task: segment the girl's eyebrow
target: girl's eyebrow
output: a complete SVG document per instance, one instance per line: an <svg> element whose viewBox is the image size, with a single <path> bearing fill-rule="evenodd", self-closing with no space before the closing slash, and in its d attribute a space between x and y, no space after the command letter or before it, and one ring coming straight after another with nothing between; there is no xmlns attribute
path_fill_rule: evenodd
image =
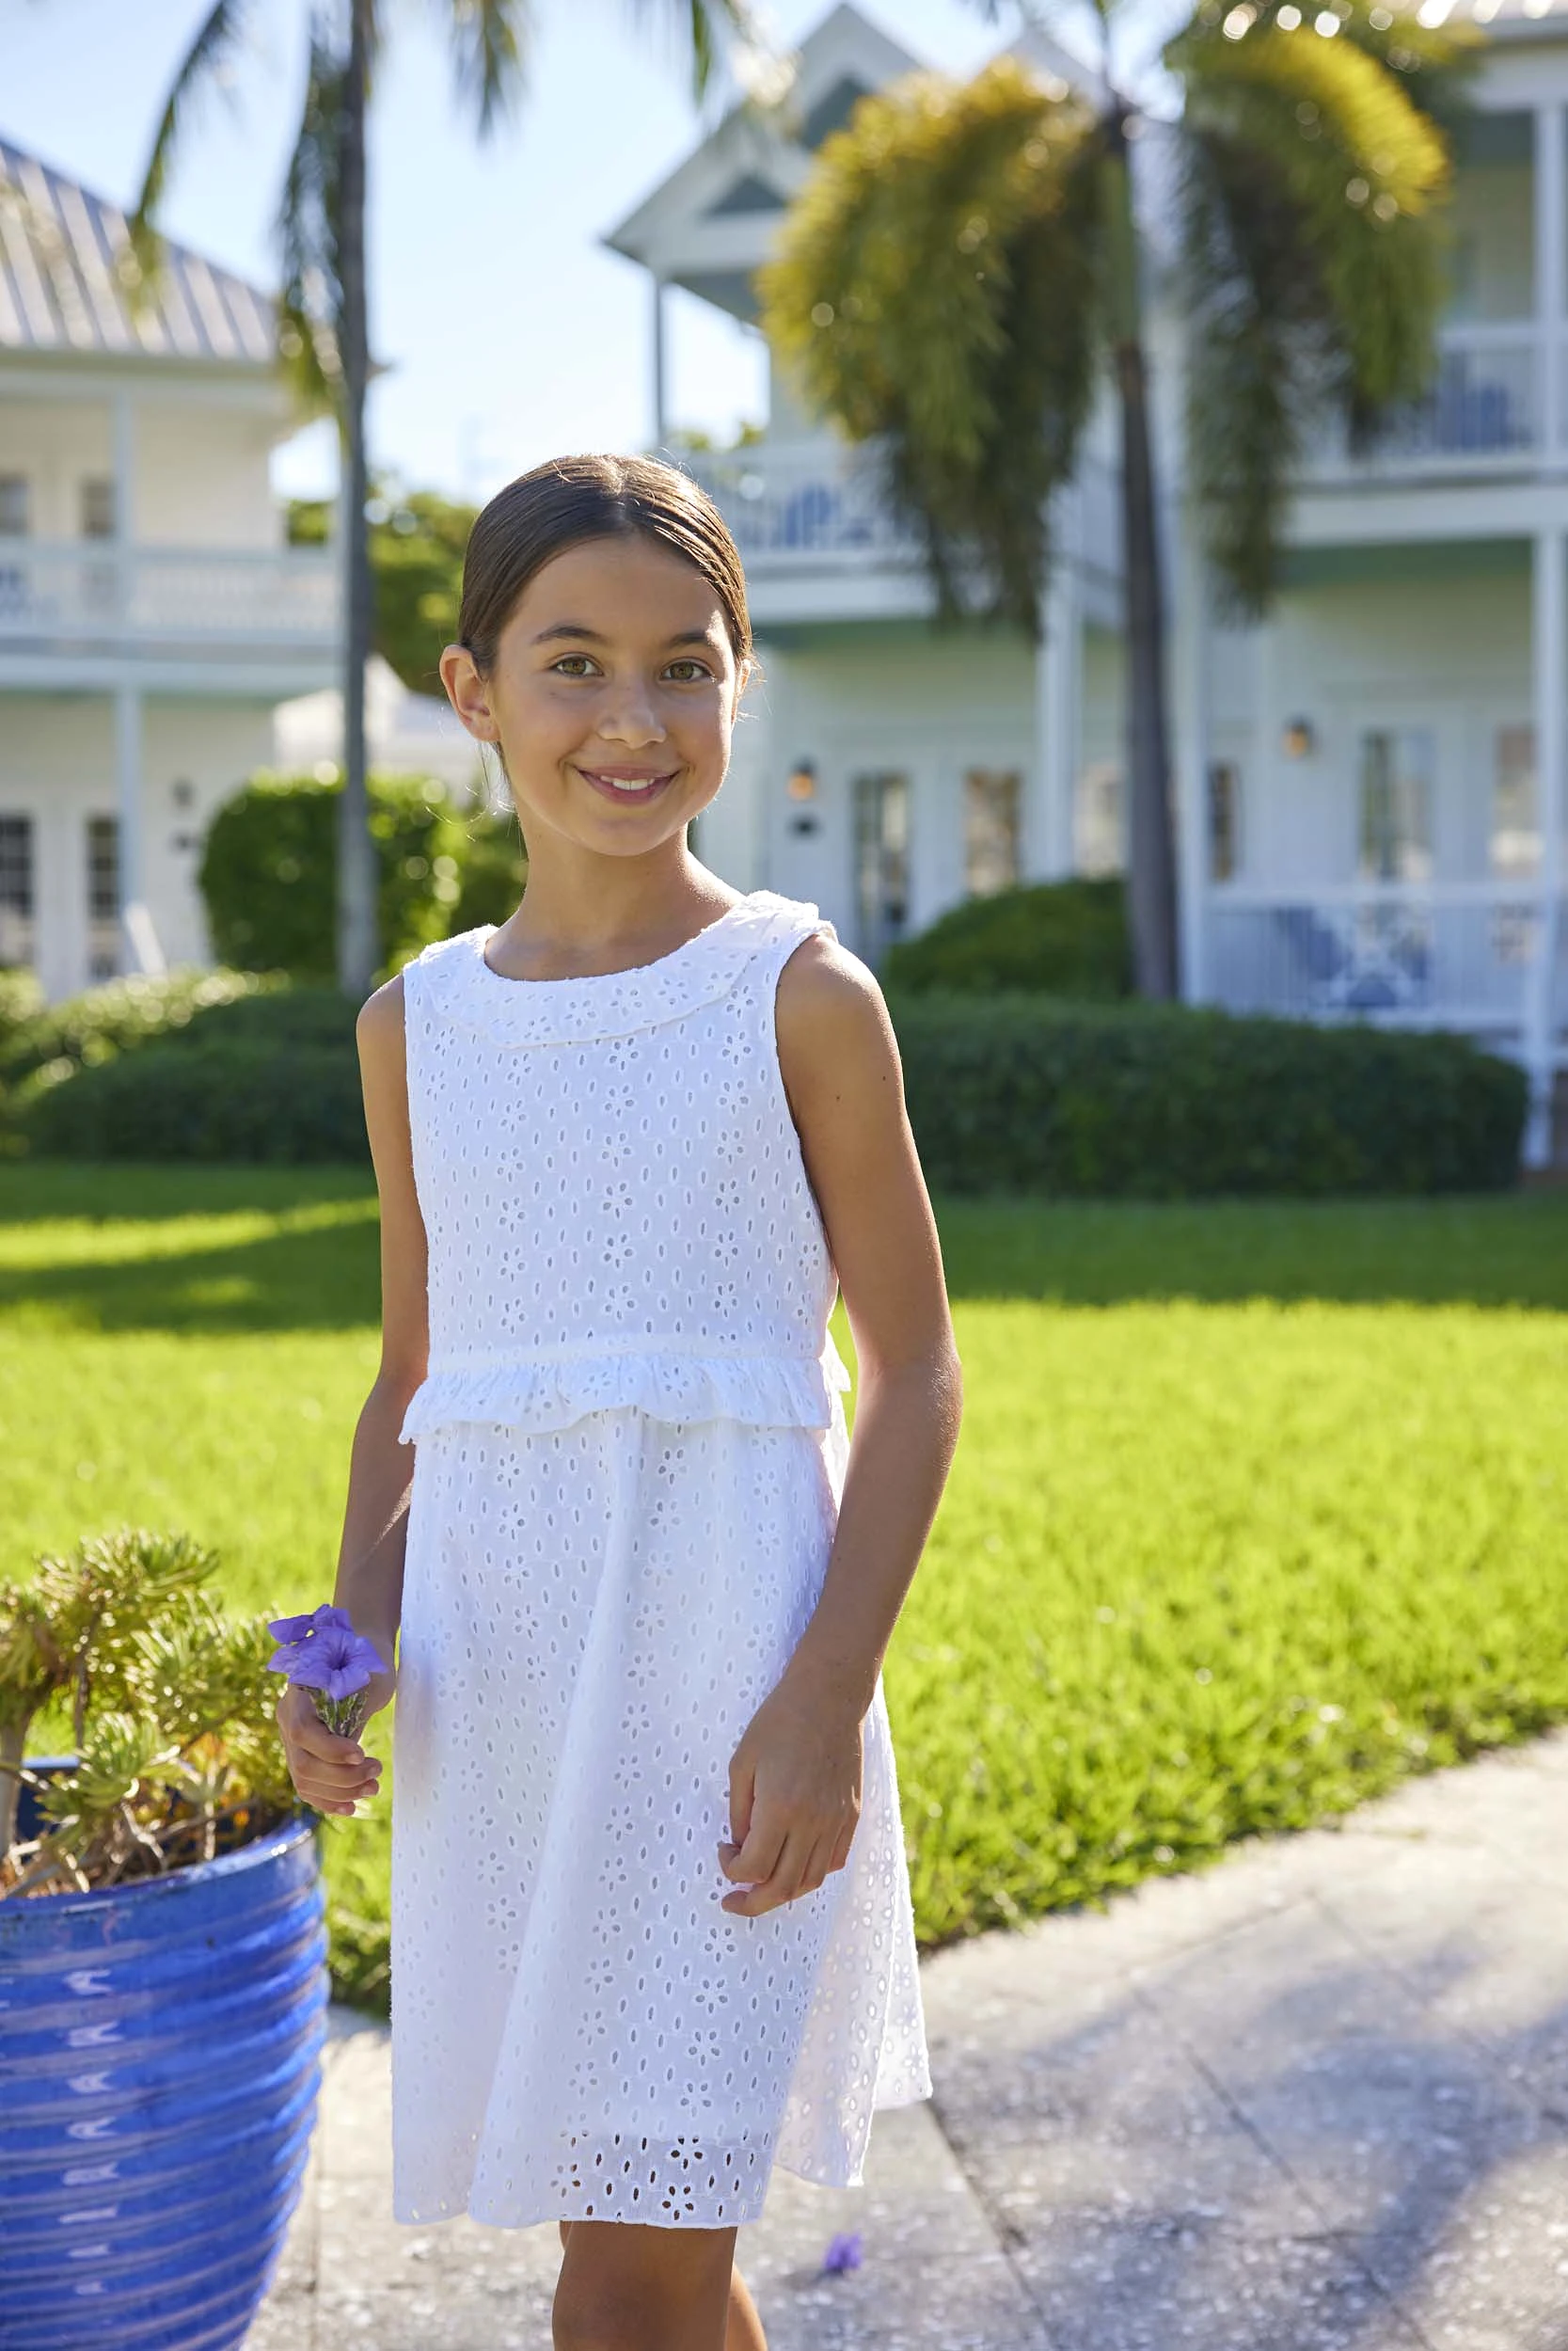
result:
<svg viewBox="0 0 1568 2351"><path fill-rule="evenodd" d="M534 645L542 645L551 642L572 640L601 645L609 642L602 634L584 625L567 621L552 625L535 635L530 642ZM693 629L675 634L666 641L667 647L692 645L710 646L712 641L710 629Z"/></svg>

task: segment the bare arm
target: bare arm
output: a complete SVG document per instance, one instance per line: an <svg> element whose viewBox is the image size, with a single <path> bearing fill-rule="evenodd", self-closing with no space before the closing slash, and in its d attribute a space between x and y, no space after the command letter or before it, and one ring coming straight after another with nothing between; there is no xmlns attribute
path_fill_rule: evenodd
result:
<svg viewBox="0 0 1568 2351"><path fill-rule="evenodd" d="M859 1369L856 1420L838 1526L817 1606L780 1683L752 1720L731 1767L731 1828L738 1847L725 1849L725 1872L751 1891L724 1897L725 1909L752 1915L810 1890L847 1860L860 1803L861 1728L895 1624L930 1528L957 1439L962 1390L933 1217L906 1117L896 1043L877 983L856 960L828 942L810 941L790 959L780 980L777 1021L781 1067L855 1337Z"/></svg>
<svg viewBox="0 0 1568 2351"><path fill-rule="evenodd" d="M388 1704L395 1689L394 1649L400 1624L412 1454L397 1437L409 1400L424 1375L428 1348L425 1231L415 1187L409 1130L401 978L378 990L359 1013L357 1032L365 1112L380 1201L383 1349L377 1374L356 1426L334 1598L385 1659L388 1672L373 1676L367 1694L369 1714ZM353 1813L356 1795L374 1793L380 1765L361 1762L357 1742L328 1732L305 1692L288 1691L278 1705L277 1718L297 1792L319 1810Z"/></svg>

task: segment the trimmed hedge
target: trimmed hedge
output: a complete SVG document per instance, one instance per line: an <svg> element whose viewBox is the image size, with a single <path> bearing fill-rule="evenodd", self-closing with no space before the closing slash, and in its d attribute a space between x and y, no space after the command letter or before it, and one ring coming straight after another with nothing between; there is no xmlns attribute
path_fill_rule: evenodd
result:
<svg viewBox="0 0 1568 2351"><path fill-rule="evenodd" d="M240 970L279 971L311 983L335 977L336 901L341 771L329 769L324 775L259 772L215 813L209 829L198 876L215 953ZM378 863L378 933L384 974L397 969L424 945L481 921L501 919L514 909L523 882L520 842L515 819L465 814L451 803L436 779L374 774L369 778L370 825Z"/></svg>
<svg viewBox="0 0 1568 2351"><path fill-rule="evenodd" d="M1528 1094L1523 1072L1454 1036L1390 1032L1367 1025L1329 1028L1173 1007L1067 1005L1046 997L934 994L892 997L913 1127L928 1181L937 1191L1151 1199L1502 1189L1515 1179ZM11 1098L15 1124L34 1151L73 1157L293 1163L366 1158L352 1003L331 989L265 989L253 982L246 992L188 1009L160 1035L141 1025L106 1056L47 1060ZM99 1033L77 1012L70 1033Z"/></svg>
<svg viewBox="0 0 1568 2351"><path fill-rule="evenodd" d="M1046 998L926 996L894 1000L911 1116L927 1181L938 1191L1166 1199L1249 1194L1304 1197L1360 1193L1407 1194L1505 1188L1516 1179L1528 1088L1522 1071L1453 1035L1390 1032L1361 1025L1334 1028L1177 1007L1064 1005Z"/></svg>
<svg viewBox="0 0 1568 2351"><path fill-rule="evenodd" d="M945 990L968 992L1037 992L1084 1001L1128 997L1132 989L1132 960L1121 879L1078 879L1018 888L964 901L913 939L893 945L882 960L882 977L889 989L908 993Z"/></svg>
<svg viewBox="0 0 1568 2351"><path fill-rule="evenodd" d="M280 976L182 969L159 977L129 977L105 982L77 996L32 1011L0 1031L0 1085L13 1088L33 1072L48 1069L55 1079L71 1075L80 1067L99 1064L182 1029L198 1017L285 985Z"/></svg>
<svg viewBox="0 0 1568 2351"><path fill-rule="evenodd" d="M360 1096L353 1003L333 989L298 989L252 994L206 1010L159 1040L62 1075L41 1070L18 1103L19 1124L33 1151L53 1155L98 1159L230 1161L264 1164L364 1160L368 1155Z"/></svg>

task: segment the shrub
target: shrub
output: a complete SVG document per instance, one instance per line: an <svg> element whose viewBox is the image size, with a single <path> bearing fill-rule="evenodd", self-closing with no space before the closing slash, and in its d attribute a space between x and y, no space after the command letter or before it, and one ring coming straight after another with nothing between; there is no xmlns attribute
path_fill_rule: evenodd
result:
<svg viewBox="0 0 1568 2351"><path fill-rule="evenodd" d="M102 1159L293 1163L361 1160L367 1156L355 1037L355 1006L337 991L322 988L259 993L210 1009L161 1040L80 1069L65 1082L53 1082L54 1072L42 1071L18 1100L17 1119L31 1149L53 1155Z"/></svg>
<svg viewBox="0 0 1568 2351"><path fill-rule="evenodd" d="M208 832L198 877L214 949L224 961L245 970L280 970L298 979L328 980L335 971L338 816L342 785L341 771L321 775L257 774L215 814ZM395 970L424 944L447 934L461 896L461 873L468 850L467 828L437 780L373 774L370 780L371 827L379 864L378 934L384 970Z"/></svg>
<svg viewBox="0 0 1568 2351"><path fill-rule="evenodd" d="M1125 997L1132 984L1123 882L1115 879L1076 879L1018 888L958 904L918 936L891 947L882 966L888 987L910 993L936 990L994 993L1006 991L1041 992L1083 1001Z"/></svg>
<svg viewBox="0 0 1568 2351"><path fill-rule="evenodd" d="M1528 1086L1520 1070L1451 1035L1387 1032L1361 1025L1336 1029L1176 1007L1062 1005L1037 996L976 998L952 994L894 998L893 1012L905 1064L910 1113L928 1182L950 1192L1173 1199L1235 1194L1412 1193L1503 1188L1516 1178Z"/></svg>
<svg viewBox="0 0 1568 2351"><path fill-rule="evenodd" d="M281 986L280 978L222 969L214 971L178 970L162 977L131 977L110 981L53 1006L36 1009L8 1029L0 1022L0 1083L13 1088L32 1072L47 1069L61 1077L183 1028L198 1016Z"/></svg>
<svg viewBox="0 0 1568 2351"><path fill-rule="evenodd" d="M39 979L29 968L0 966L0 1058L17 1030L36 1018L43 1009L45 999Z"/></svg>

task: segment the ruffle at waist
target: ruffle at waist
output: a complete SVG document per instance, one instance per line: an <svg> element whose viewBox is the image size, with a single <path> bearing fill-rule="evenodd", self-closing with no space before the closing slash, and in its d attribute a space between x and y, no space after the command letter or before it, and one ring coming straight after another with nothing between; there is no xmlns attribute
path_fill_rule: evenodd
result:
<svg viewBox="0 0 1568 2351"><path fill-rule="evenodd" d="M399 1439L408 1443L455 1422L476 1422L539 1434L562 1429L594 1411L630 1407L665 1422L685 1422L728 1418L752 1426L830 1427L835 1393L848 1389L849 1375L830 1336L820 1358L793 1355L686 1351L665 1347L539 1351L437 1358L407 1406Z"/></svg>

